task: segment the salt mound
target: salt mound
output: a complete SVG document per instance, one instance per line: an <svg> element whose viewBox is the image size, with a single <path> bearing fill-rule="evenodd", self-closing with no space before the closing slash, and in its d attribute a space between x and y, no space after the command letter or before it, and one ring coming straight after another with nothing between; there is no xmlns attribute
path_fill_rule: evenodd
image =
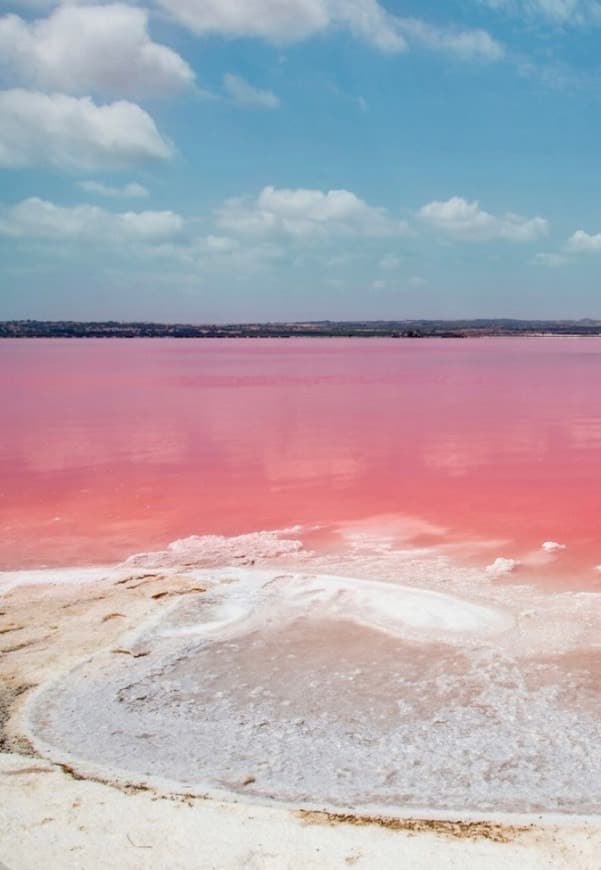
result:
<svg viewBox="0 0 601 870"><path fill-rule="evenodd" d="M553 541L544 541L541 548L547 552L553 552L562 550L566 549L566 545Z"/></svg>
<svg viewBox="0 0 601 870"><path fill-rule="evenodd" d="M521 564L516 560L509 558L501 557L497 557L494 562L487 566L485 570L488 576L494 578L501 577L511 573Z"/></svg>
<svg viewBox="0 0 601 870"><path fill-rule="evenodd" d="M172 542L162 551L139 553L131 556L123 562L121 568L152 568L156 569L175 568L179 570L188 566L222 566L236 561L240 564L247 564L256 559L273 559L289 555L297 557L303 546L300 540L285 537L286 533L294 533L299 531L299 527L272 531L262 531L231 537L216 535L192 536Z"/></svg>
<svg viewBox="0 0 601 870"><path fill-rule="evenodd" d="M210 578L216 584L202 602L202 621L171 628L168 634L211 635L227 633L228 637L245 634L268 625L282 625L303 616L349 622L400 637L417 637L424 635L431 640L433 634L448 634L456 640L465 634L487 636L501 632L513 626L514 619L502 609L479 605L443 593L380 581L321 574L314 575L294 574L279 575L272 571L231 569L210 573ZM221 585L219 579L228 580L227 584Z"/></svg>

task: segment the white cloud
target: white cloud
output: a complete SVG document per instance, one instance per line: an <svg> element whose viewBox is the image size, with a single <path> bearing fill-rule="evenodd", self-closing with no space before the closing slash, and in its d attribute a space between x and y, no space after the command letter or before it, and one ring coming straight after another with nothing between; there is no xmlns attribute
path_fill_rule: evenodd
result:
<svg viewBox="0 0 601 870"><path fill-rule="evenodd" d="M139 198L149 197L149 191L143 186L135 182L128 183L120 187L112 186L93 180L86 180L78 182L77 186L86 192L106 197Z"/></svg>
<svg viewBox="0 0 601 870"><path fill-rule="evenodd" d="M397 26L409 42L415 42L431 50L452 54L463 60L488 60L492 61L501 59L505 53L503 46L485 31L480 29L462 30L450 28L440 28L434 27L422 20L413 18L398 19Z"/></svg>
<svg viewBox="0 0 601 870"><path fill-rule="evenodd" d="M171 239L178 236L184 228L184 219L172 211L150 211L114 213L99 207L86 204L69 207L60 206L33 196L13 206L3 208L0 212L0 234L17 238L28 238L121 243L131 241L151 242Z"/></svg>
<svg viewBox="0 0 601 870"><path fill-rule="evenodd" d="M583 230L577 230L569 239L566 246L567 250L574 253L601 252L601 232L593 235L589 234Z"/></svg>
<svg viewBox="0 0 601 870"><path fill-rule="evenodd" d="M329 23L329 15L324 0L239 0L157 0L160 4L176 18L196 33L212 33L233 37L252 36L283 43L301 40L326 28Z"/></svg>
<svg viewBox="0 0 601 870"><path fill-rule="evenodd" d="M192 84L195 77L192 68L172 49L152 41L147 30L148 13L141 8L115 3L104 6L59 6L45 19L29 22L15 15L8 15L0 19L0 70L4 69L21 83L33 88L85 95L99 92L131 97L166 95Z"/></svg>
<svg viewBox="0 0 601 870"><path fill-rule="evenodd" d="M226 272L229 280L246 280L253 275L264 272L285 256L286 250L268 240L248 239L244 242L230 236L213 233L201 236L196 233L197 221L171 211L132 211L114 212L104 208L88 204L64 206L33 196L12 206L0 205L0 236L38 245L51 242L49 250L53 256L67 257L86 243L96 250L108 250L113 255L124 254L146 260L152 258L196 274L200 272Z"/></svg>
<svg viewBox="0 0 601 870"><path fill-rule="evenodd" d="M407 42L398 25L398 19L387 11L375 0L324 0L324 5L329 12L330 20L333 25L347 28L354 36L371 44L383 52L392 53L406 50Z"/></svg>
<svg viewBox="0 0 601 870"><path fill-rule="evenodd" d="M412 42L440 51L454 54L463 59L482 58L494 60L502 56L504 48L484 31L433 27L418 19L398 17L389 12L376 0L243 0L156 0L174 17L195 32L202 34L211 33L231 37L257 37L277 44L294 43L323 33L329 29L343 29L380 50L391 53L405 51Z"/></svg>
<svg viewBox="0 0 601 870"><path fill-rule="evenodd" d="M344 27L360 38L385 51L403 51L406 47L405 39L397 30L394 16L390 15L376 0L244 0L158 0L173 16L197 33L213 33L231 37L259 37L278 44L297 42L324 32L330 26Z"/></svg>
<svg viewBox="0 0 601 870"><path fill-rule="evenodd" d="M470 241L484 241L500 239L522 242L531 241L547 234L548 230L548 221L542 217L527 218L511 213L495 216L481 209L477 201L469 202L460 197L453 197L446 201L434 201L422 207L417 214L420 218L435 228L451 236Z"/></svg>
<svg viewBox="0 0 601 870"><path fill-rule="evenodd" d="M227 230L238 233L263 235L282 234L300 238L340 235L371 237L390 237L406 234L408 230L406 222L393 219L384 208L370 206L350 191L341 190L279 189L269 186L264 188L256 198L239 198L227 200L217 214L218 224Z"/></svg>
<svg viewBox="0 0 601 870"><path fill-rule="evenodd" d="M76 98L60 94L48 95L22 89L0 90L0 166L11 168L44 165L70 169L88 169L126 166L145 160L168 159L172 153L172 145L160 135L152 118L136 104L126 101L120 101L105 105L97 105L89 98Z"/></svg>
<svg viewBox="0 0 601 870"><path fill-rule="evenodd" d="M601 24L601 4L596 0L479 0L487 6L495 10L501 10L516 17L540 18L554 24L563 25L574 25Z"/></svg>
<svg viewBox="0 0 601 870"><path fill-rule="evenodd" d="M230 73L224 75L223 83L226 93L236 102L242 105L246 105L272 109L277 108L280 104L279 98L269 90L262 90L251 85L241 77Z"/></svg>

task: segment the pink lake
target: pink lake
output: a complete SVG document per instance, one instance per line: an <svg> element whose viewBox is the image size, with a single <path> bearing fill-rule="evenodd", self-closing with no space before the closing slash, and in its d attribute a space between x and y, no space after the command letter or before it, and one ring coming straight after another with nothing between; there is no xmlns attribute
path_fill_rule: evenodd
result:
<svg viewBox="0 0 601 870"><path fill-rule="evenodd" d="M65 764L90 765L107 781L179 783L179 792L408 816L519 813L598 814L601 799L600 516L601 485L601 340L548 338L512 340L108 340L0 341L2 389L0 591L5 612L18 605L46 625L26 663L63 655L70 667L41 685L30 700L26 736L43 756ZM89 635L99 646L74 664L69 638ZM3 651L28 649L27 625L14 623L22 634ZM22 681L35 682L27 665Z"/></svg>
<svg viewBox="0 0 601 870"><path fill-rule="evenodd" d="M386 525L415 520L413 545L455 542L462 559L483 567L497 556L523 563L511 578L594 589L601 579L596 567L601 561L601 340L545 338L537 339L411 340L314 339L264 340L0 340L2 423L0 439L0 569L108 563L189 535L233 534L292 526L315 527L313 541L335 547L340 524ZM566 549L542 551L544 541L561 543Z"/></svg>

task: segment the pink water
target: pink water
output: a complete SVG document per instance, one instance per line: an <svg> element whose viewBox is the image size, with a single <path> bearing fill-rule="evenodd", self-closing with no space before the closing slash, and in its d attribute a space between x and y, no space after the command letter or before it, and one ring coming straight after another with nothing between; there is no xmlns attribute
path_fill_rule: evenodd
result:
<svg viewBox="0 0 601 870"><path fill-rule="evenodd" d="M463 558L487 561L476 544L493 539L500 542L495 554L519 559L551 539L567 546L559 558L536 570L551 581L593 589L601 577L594 567L601 562L601 340L548 338L461 340L0 340L0 568L103 563L119 560L139 550L156 549L179 537L212 533L230 534L295 525L320 525L324 542L337 524L383 516L416 517L443 528L434 535L416 534L416 542L439 539L467 542Z"/></svg>

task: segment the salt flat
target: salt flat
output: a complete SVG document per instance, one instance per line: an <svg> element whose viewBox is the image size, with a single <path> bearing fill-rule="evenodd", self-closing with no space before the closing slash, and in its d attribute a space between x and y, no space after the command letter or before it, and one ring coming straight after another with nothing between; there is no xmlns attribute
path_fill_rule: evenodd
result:
<svg viewBox="0 0 601 870"><path fill-rule="evenodd" d="M124 866L155 866L167 854L159 832L182 823L195 853L216 866L293 866L290 843L309 866L337 866L345 859L372 867L375 852L392 868L400 847L414 866L454 866L468 857L479 866L507 866L519 859L524 866L559 866L567 854L573 867L594 867L600 778L597 595L577 593L544 593L534 587L504 585L425 548L383 549L381 539L328 554L304 549L294 530L233 538L192 538L158 552L138 555L117 566L84 574L85 583L60 582L60 572L12 577L3 594L3 682L10 687L0 782L3 800L1 861L17 855L23 868L23 841L43 850L49 866L60 866L60 850L75 849L102 867L98 838L124 841ZM479 828L436 828L435 819L477 819L500 827L492 839ZM196 866L182 844L174 853L174 866ZM412 839L402 819L429 819ZM253 839L255 820L262 830L260 847Z"/></svg>
<svg viewBox="0 0 601 870"><path fill-rule="evenodd" d="M178 783L190 794L242 794L248 798L346 808L375 808L382 812L419 808L448 812L528 812L594 813L599 805L601 712L596 683L598 652L594 639L600 617L590 595L541 593L527 587L505 587L447 562L445 572L437 552L412 551L325 555L300 549L289 532L234 539L198 538L178 542L162 553L141 554L116 567L99 586L106 589L154 590L155 613L45 685L32 696L26 708L26 731L42 755L129 780ZM334 573L331 568L344 565L362 576Z"/></svg>

